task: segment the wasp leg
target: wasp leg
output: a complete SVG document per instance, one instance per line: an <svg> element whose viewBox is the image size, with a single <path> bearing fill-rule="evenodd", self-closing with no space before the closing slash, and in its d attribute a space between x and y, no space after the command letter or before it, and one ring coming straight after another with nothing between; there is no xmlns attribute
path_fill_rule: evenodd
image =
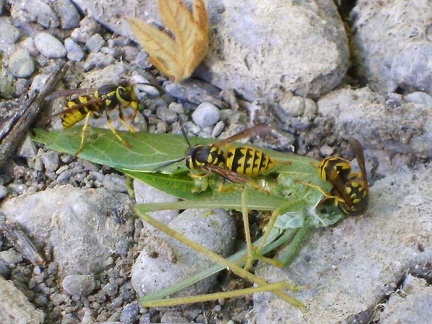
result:
<svg viewBox="0 0 432 324"><path fill-rule="evenodd" d="M134 133L137 131L128 123L126 121L123 116L122 109L120 106L119 111L119 118L120 122L124 125L129 132ZM133 118L135 118L135 114L136 115L135 113Z"/></svg>
<svg viewBox="0 0 432 324"><path fill-rule="evenodd" d="M321 193L322 193L324 197L322 201L323 202L326 200L332 199L334 200L334 204L337 208L339 202L345 202L345 200L340 197L329 194L331 193L326 193L320 186L311 184L307 182L306 182L296 179L295 182L311 187L317 190Z"/></svg>
<svg viewBox="0 0 432 324"><path fill-rule="evenodd" d="M85 122L82 128L81 133L81 137L80 144L77 150L74 155L74 158L76 158L79 154L80 153L82 148L84 144L85 136L85 134L87 130L90 116L93 113L90 111L86 114L85 121Z"/></svg>
<svg viewBox="0 0 432 324"><path fill-rule="evenodd" d="M129 143L122 138L120 136L112 125L111 119L110 118L108 114L109 113L106 113L107 119L106 123L108 127L111 131L117 138L125 147L130 148L132 147Z"/></svg>

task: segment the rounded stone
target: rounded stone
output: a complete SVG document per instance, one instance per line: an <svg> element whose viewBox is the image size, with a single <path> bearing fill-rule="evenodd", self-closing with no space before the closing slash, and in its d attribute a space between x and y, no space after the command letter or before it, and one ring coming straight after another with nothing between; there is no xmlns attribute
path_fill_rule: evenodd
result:
<svg viewBox="0 0 432 324"><path fill-rule="evenodd" d="M208 102L202 102L196 109L192 115L192 118L194 122L198 125L202 127L206 127L215 125L219 120L220 118L220 112L218 108L214 105Z"/></svg>
<svg viewBox="0 0 432 324"><path fill-rule="evenodd" d="M66 56L67 52L65 47L60 40L49 34L45 32L41 32L36 35L35 40L35 45L42 55L48 58L60 58Z"/></svg>
<svg viewBox="0 0 432 324"><path fill-rule="evenodd" d="M95 282L93 276L89 275L68 275L63 279L62 286L65 291L71 295L80 296L86 296L90 294L94 290L95 286Z"/></svg>
<svg viewBox="0 0 432 324"><path fill-rule="evenodd" d="M34 63L27 49L22 48L18 48L9 58L9 70L11 74L15 77L20 78L25 78L30 76L34 71Z"/></svg>

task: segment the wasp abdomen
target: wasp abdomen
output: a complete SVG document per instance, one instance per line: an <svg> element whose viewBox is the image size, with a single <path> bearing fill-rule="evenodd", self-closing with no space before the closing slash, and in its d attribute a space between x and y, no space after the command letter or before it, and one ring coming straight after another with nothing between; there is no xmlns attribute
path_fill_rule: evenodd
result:
<svg viewBox="0 0 432 324"><path fill-rule="evenodd" d="M273 160L266 154L261 151L248 147L244 147L242 148L237 148L229 150L226 161L227 168L235 172L246 175L255 176L264 171L274 166L275 164Z"/></svg>

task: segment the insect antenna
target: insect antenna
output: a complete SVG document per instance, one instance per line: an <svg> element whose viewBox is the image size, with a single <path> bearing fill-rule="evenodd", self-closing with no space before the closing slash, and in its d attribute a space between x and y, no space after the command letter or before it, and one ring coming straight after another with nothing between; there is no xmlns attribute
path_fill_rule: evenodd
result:
<svg viewBox="0 0 432 324"><path fill-rule="evenodd" d="M172 161L170 161L165 163L157 167L154 171L155 172L159 171L164 168L171 165L182 161L186 159L186 156L183 157ZM182 124L181 129L181 131L184 138L189 148L191 148L191 145L186 132Z"/></svg>

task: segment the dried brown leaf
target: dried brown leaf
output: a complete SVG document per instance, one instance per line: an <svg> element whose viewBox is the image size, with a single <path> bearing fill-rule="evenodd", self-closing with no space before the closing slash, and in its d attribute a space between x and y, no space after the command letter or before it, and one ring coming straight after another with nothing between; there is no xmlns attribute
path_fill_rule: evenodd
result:
<svg viewBox="0 0 432 324"><path fill-rule="evenodd" d="M173 39L166 33L161 31L149 24L136 18L129 18L128 21L139 43L148 53L150 57L150 62L164 74L168 76L175 82L179 82L190 76L196 67L203 60L208 48L208 16L204 5L203 0L193 0L192 9L192 13L188 10L180 0L158 0L158 9L162 19L163 24L168 28L174 37Z"/></svg>

